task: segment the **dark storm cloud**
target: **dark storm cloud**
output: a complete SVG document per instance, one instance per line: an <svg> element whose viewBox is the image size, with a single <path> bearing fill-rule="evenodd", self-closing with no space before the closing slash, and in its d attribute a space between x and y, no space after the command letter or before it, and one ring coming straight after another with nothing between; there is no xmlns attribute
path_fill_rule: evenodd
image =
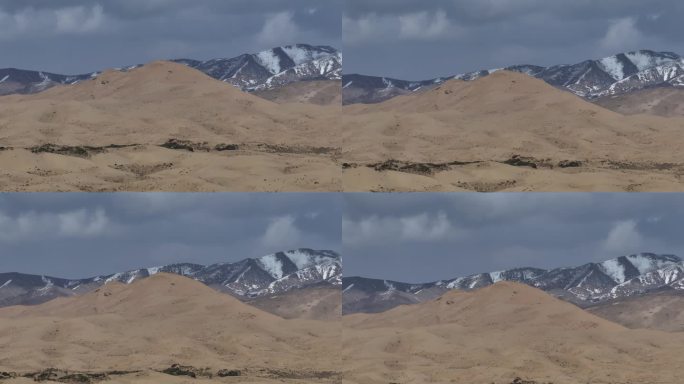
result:
<svg viewBox="0 0 684 384"><path fill-rule="evenodd" d="M177 262L209 263L235 261L248 257L257 257L273 252L303 247L339 250L341 227L341 200L338 194L240 193L182 194L160 193L118 193L114 194L76 193L56 194L0 194L0 272L15 271L75 278Z"/></svg>
<svg viewBox="0 0 684 384"><path fill-rule="evenodd" d="M390 76L406 79L421 79L518 64L548 65L579 62L586 59L607 56L620 52L641 49L664 50L684 53L684 42L680 37L684 31L684 3L676 0L446 0L419 1L415 0L345 0L344 28L345 73L361 73Z"/></svg>
<svg viewBox="0 0 684 384"><path fill-rule="evenodd" d="M184 57L202 59L230 57L292 43L326 44L341 47L341 0L196 0L192 1L182 0L0 0L0 49L2 53L0 67L15 67L73 74L164 59Z"/></svg>
<svg viewBox="0 0 684 384"><path fill-rule="evenodd" d="M344 196L343 249L346 276L358 275L414 282L432 281L483 272L526 266L547 268L578 265L592 261L598 261L638 252L673 253L684 257L684 238L680 235L684 223L684 194L529 193L467 194L349 194Z"/></svg>

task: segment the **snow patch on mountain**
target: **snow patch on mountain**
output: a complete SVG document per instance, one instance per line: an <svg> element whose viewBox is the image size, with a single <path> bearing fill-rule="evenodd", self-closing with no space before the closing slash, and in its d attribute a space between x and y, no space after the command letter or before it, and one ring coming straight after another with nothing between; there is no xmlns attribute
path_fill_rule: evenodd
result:
<svg viewBox="0 0 684 384"><path fill-rule="evenodd" d="M625 281L625 274L624 267L619 263L618 259L612 259L604 262L600 264L604 272L609 276L616 282L621 283Z"/></svg>
<svg viewBox="0 0 684 384"><path fill-rule="evenodd" d="M504 271L495 271L497 272L493 272L489 273L490 279L495 283L503 280L502 276L503 272Z"/></svg>
<svg viewBox="0 0 684 384"><path fill-rule="evenodd" d="M594 60L587 60L574 64L555 65L547 67L531 65L515 65L503 68L477 71L415 82L393 79L389 82L384 78L359 75L343 75L343 82L350 85L344 88L343 99L345 104L360 102L379 102L400 94L397 90L412 91L419 87L433 87L447 80L456 79L472 81L491 74L502 69L521 73L544 80L550 85L564 89L584 98L591 99L622 94L640 90L649 87L661 86L665 87L672 86L679 87L684 86L684 58L672 52L658 52L647 50L642 50L618 54ZM347 80L354 79L353 85Z"/></svg>
<svg viewBox="0 0 684 384"><path fill-rule="evenodd" d="M272 276L277 279L283 278L283 265L281 260L279 260L275 254L271 254L260 258L258 260L261 266Z"/></svg>
<svg viewBox="0 0 684 384"><path fill-rule="evenodd" d="M0 296L0 305L33 304L44 302L53 298L87 292L103 285L115 282L130 284L158 273L172 273L181 275L203 283L220 291L229 293L239 297L250 297L280 293L317 284L341 285L342 268L340 255L332 251L307 249L298 249L273 254L258 258L251 258L232 263L220 263L207 266L187 263L153 267L120 272L104 276L97 276L85 279L63 279L44 276L9 273L0 273L0 282L4 282L3 288L10 285L20 288L9 292L9 296Z"/></svg>
<svg viewBox="0 0 684 384"><path fill-rule="evenodd" d="M268 51L263 51L256 54L257 61L272 74L276 74L281 72L280 57L272 50L266 50Z"/></svg>
<svg viewBox="0 0 684 384"><path fill-rule="evenodd" d="M365 297L376 295L380 302L390 302L395 296L389 294L397 291L412 294L427 291L438 295L450 289L471 290L480 288L502 281L513 281L527 284L546 291L566 300L582 305L587 305L608 300L640 294L664 288L684 290L684 262L678 256L643 253L615 258L598 263L589 263L576 267L566 267L547 270L535 268L520 268L458 277L451 280L417 284L384 281L355 277L342 279L345 292L352 290L350 282L354 284L354 290L363 290Z"/></svg>

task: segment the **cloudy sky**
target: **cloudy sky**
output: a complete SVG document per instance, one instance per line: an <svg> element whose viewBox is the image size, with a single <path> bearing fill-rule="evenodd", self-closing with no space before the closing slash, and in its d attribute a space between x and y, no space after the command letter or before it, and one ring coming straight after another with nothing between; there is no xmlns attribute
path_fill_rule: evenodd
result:
<svg viewBox="0 0 684 384"><path fill-rule="evenodd" d="M677 0L431 0L345 0L343 27L345 62L345 73L359 73L388 76L411 80L417 80L515 64L548 65L577 62L625 51L642 49L665 50L684 54L684 2Z"/></svg>
<svg viewBox="0 0 684 384"><path fill-rule="evenodd" d="M684 194L532 193L503 193L491 194L457 193L448 194L415 193L411 194L348 194L344 195L343 248L345 275L382 278L417 283L523 266L548 268L579 265L586 262L599 261L637 252L673 253L684 257L684 238L680 235L684 224Z"/></svg>
<svg viewBox="0 0 684 384"><path fill-rule="evenodd" d="M230 57L292 43L305 43L341 46L341 24L342 0L91 0L0 0L0 68L13 67L73 74L163 59L185 57L200 59Z"/></svg>
<svg viewBox="0 0 684 384"><path fill-rule="evenodd" d="M240 193L182 194L158 193L119 193L113 194L83 193L49 194L0 194L0 272L20 272L51 275L68 278L79 278L177 262L209 263L235 261L250 257L259 257L273 252L303 247L340 250L341 202L339 194Z"/></svg>

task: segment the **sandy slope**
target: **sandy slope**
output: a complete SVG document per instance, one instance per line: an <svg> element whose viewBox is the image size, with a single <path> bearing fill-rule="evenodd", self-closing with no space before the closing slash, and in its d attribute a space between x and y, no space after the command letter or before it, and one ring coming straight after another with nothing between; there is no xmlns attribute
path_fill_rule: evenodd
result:
<svg viewBox="0 0 684 384"><path fill-rule="evenodd" d="M453 80L424 93L397 97L383 103L372 105L352 105L343 107L344 131L342 161L350 164L342 178L345 190L624 190L684 190L678 176L684 169L684 155L678 150L684 143L684 118L667 118L646 115L626 116L610 111L523 74L504 71L470 82ZM476 162L472 164L454 164L424 172L398 172L392 169L379 172L365 166L385 161L390 159L413 163ZM538 168L501 164L516 155L529 158ZM561 161L581 161L580 167L560 168Z"/></svg>
<svg viewBox="0 0 684 384"><path fill-rule="evenodd" d="M400 307L378 314L356 314L343 317L343 353L344 383L440 383L453 382L508 384L516 377L557 384L574 383L679 383L680 358L684 350L684 335L654 331L630 330L590 314L570 304L559 300L539 290L521 284L505 282L471 292L449 292L437 300L420 304Z"/></svg>
<svg viewBox="0 0 684 384"><path fill-rule="evenodd" d="M155 145L143 145L128 148L116 149L94 154L87 158L47 153L34 154L24 149L0 151L0 187L2 191L188 191L340 191L339 167L328 156L264 152L256 150L213 152L192 152L162 148Z"/></svg>
<svg viewBox="0 0 684 384"><path fill-rule="evenodd" d="M336 168L334 158L339 146L336 124L339 116L339 107L296 103L280 105L246 93L182 65L166 62L154 62L129 72L109 71L94 79L74 85L55 87L39 94L0 97L0 146L14 148L0 152L4 167L0 176L4 190L22 189L41 190L47 185L54 185L56 189L68 189L208 190L336 190L338 175L330 171ZM78 146L138 145L135 152L130 148L107 149L81 157L58 154L59 158L48 158L43 154L37 155L23 150L42 144ZM161 185L158 179L122 170L120 164L129 168L151 166L171 163ZM171 139L186 140L208 149L191 152L179 149L166 153L155 148ZM239 150L219 151L212 150L218 144L238 144ZM39 172L27 171L38 167Z"/></svg>
<svg viewBox="0 0 684 384"><path fill-rule="evenodd" d="M292 290L278 295L259 297L245 301L251 305L270 313L289 319L310 319L340 322L342 313L342 296L340 286L324 285L326 286L316 286Z"/></svg>
<svg viewBox="0 0 684 384"><path fill-rule="evenodd" d="M684 292L670 290L613 300L587 309L591 313L621 324L629 328L655 329L672 332L684 332Z"/></svg>
<svg viewBox="0 0 684 384"><path fill-rule="evenodd" d="M280 104L295 103L307 103L319 105L328 105L341 106L342 102L342 88L341 81L335 80L315 80L311 81L303 81L292 83L272 89L253 92L260 97Z"/></svg>
<svg viewBox="0 0 684 384"><path fill-rule="evenodd" d="M649 114L667 117L684 117L684 89L671 87L649 88L621 95L613 96L606 96L595 101L595 103L603 107L625 115L642 114Z"/></svg>
<svg viewBox="0 0 684 384"><path fill-rule="evenodd" d="M0 349L0 370L26 372L52 367L72 370L96 372L110 370L143 370L146 375L156 375L149 370L163 370L174 363L217 369L239 369L246 373L242 377L231 382L256 382L256 377L265 380L274 375L263 370L271 369L295 372L314 382L327 382L333 379L318 379L319 372L337 371L339 356L339 325L309 320L286 320L257 309L190 279L171 274L160 274L128 285L112 283L96 291L78 297L57 299L35 307L9 307L0 310L0 344L12 347Z"/></svg>

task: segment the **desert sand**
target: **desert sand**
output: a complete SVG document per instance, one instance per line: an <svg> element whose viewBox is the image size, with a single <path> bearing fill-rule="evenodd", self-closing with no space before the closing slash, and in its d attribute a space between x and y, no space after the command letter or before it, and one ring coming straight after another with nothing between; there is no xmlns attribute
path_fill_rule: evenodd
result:
<svg viewBox="0 0 684 384"><path fill-rule="evenodd" d="M343 382L348 383L438 383L509 384L517 377L538 383L571 384L680 383L681 356L684 351L684 334L647 330L632 330L593 315L573 305L557 299L540 290L518 283L502 282L479 290L468 292L451 291L433 301L400 307L378 314L358 314L343 316Z"/></svg>
<svg viewBox="0 0 684 384"><path fill-rule="evenodd" d="M0 344L4 346L0 352L0 370L22 374L36 372L52 367L69 371L97 373L115 371L138 371L130 374L112 376L109 382L131 383L160 382L190 382L190 377L175 377L159 372L176 364L208 370L214 377L199 377L205 381L258 383L263 382L338 382L340 323L298 319L286 320L243 303L228 295L220 293L196 281L176 275L159 274L127 285L113 283L81 296L57 299L37 306L26 307L18 306L0 309ZM221 369L241 371L241 376L217 378L216 373Z"/></svg>
<svg viewBox="0 0 684 384"><path fill-rule="evenodd" d="M684 172L684 156L679 149L684 143L684 118L643 115L626 116L601 107L524 74L501 71L474 81L451 80L431 90L417 94L399 96L380 104L344 106L343 141L342 145L343 183L345 191L641 191L684 191L681 176Z"/></svg>
<svg viewBox="0 0 684 384"><path fill-rule="evenodd" d="M108 71L96 78L73 85L59 86L34 95L0 96L0 184L5 191L81 190L88 191L112 190L209 191L336 191L340 189L339 168L335 161L339 153L338 129L339 107L297 103L278 104L246 93L183 65L167 62L154 62L128 72Z"/></svg>

